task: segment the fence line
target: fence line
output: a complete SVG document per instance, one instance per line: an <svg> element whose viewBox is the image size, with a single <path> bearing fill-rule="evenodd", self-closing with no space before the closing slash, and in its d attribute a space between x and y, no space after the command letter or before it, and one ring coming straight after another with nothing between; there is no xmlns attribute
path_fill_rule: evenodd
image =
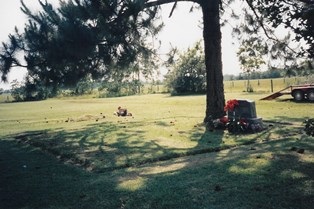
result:
<svg viewBox="0 0 314 209"><path fill-rule="evenodd" d="M270 79L264 79L244 80L224 81L224 88L225 92L262 92L266 93L275 92L292 85L296 85L308 83L314 83L314 78L312 74L311 76L303 77L280 78Z"/></svg>

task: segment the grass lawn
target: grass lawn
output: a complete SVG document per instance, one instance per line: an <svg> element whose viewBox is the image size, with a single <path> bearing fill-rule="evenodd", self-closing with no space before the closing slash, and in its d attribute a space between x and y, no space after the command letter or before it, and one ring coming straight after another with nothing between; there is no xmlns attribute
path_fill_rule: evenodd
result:
<svg viewBox="0 0 314 209"><path fill-rule="evenodd" d="M314 203L314 147L313 138L304 134L302 124L305 118L313 117L314 103L294 103L288 97L272 101L259 101L266 94L253 94L228 92L225 99L246 98L256 101L257 114L264 119L267 129L261 133L242 135L232 135L223 130L207 131L202 122L205 114L205 96L171 97L165 94L148 95L100 99L76 98L54 99L38 102L16 103L0 103L0 208L61 208L168 208L206 208L211 209L242 208L246 209L263 208L311 208ZM112 114L120 105L132 112L133 117L118 117Z"/></svg>

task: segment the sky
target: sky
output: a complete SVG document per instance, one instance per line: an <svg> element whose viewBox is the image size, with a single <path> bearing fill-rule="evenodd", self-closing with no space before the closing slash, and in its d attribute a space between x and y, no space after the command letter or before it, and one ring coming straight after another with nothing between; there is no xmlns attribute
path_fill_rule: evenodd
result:
<svg viewBox="0 0 314 209"><path fill-rule="evenodd" d="M177 47L180 51L184 51L188 48L193 46L197 41L202 40L202 29L200 28L202 16L201 11L197 10L191 13L189 11L192 4L187 2L178 3L177 7L170 18L169 17L173 4L163 5L161 15L165 26L158 36L162 44L160 50L160 54L166 54L170 48L170 46ZM20 9L20 0L0 0L0 42L7 42L9 34L14 32L15 25L22 31L24 25L27 21L26 17ZM222 30L222 51L223 73L226 74L238 74L241 72L236 55L237 46L234 45L231 35L231 28L225 27ZM9 89L10 87L10 82L15 79L21 81L26 72L25 69L18 68L11 71L9 75L9 83L5 84L0 81L0 88ZM25 4L32 10L38 10L39 5L37 0L24 0ZM57 0L48 0L48 2L57 2Z"/></svg>

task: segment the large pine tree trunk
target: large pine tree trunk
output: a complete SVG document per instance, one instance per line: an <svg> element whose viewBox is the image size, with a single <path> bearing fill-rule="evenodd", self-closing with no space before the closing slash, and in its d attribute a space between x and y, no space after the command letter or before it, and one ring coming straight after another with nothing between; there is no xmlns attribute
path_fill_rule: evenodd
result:
<svg viewBox="0 0 314 209"><path fill-rule="evenodd" d="M156 0L154 1L146 2L146 7L154 6L159 5L181 1L189 1L197 3L201 5L203 13L204 31L203 31L205 54L205 61L207 77L207 84L206 107L206 114L203 122L208 122L212 119L220 118L220 117L224 116L224 106L225 102L224 93L223 81L222 66L221 43L220 18L219 8L221 0Z"/></svg>
<svg viewBox="0 0 314 209"><path fill-rule="evenodd" d="M219 6L220 0L202 0L201 5L203 13L204 28L203 35L204 39L205 57L205 61L207 77L207 84L206 107L206 114L203 122L207 122L212 119L221 118L224 114L224 106L225 102L223 82L222 66L221 43L220 19L219 14Z"/></svg>

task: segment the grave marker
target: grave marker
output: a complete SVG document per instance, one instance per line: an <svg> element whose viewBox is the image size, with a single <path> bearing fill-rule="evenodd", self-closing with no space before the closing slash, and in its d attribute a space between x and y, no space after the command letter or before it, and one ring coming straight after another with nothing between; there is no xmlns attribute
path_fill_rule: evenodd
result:
<svg viewBox="0 0 314 209"><path fill-rule="evenodd" d="M229 121L230 120L240 120L244 119L248 122L249 126L250 129L254 131L259 131L264 129L262 118L257 117L256 110L255 102L251 100L241 99L237 99L238 105L235 106L234 111L230 111L230 109L227 113Z"/></svg>

